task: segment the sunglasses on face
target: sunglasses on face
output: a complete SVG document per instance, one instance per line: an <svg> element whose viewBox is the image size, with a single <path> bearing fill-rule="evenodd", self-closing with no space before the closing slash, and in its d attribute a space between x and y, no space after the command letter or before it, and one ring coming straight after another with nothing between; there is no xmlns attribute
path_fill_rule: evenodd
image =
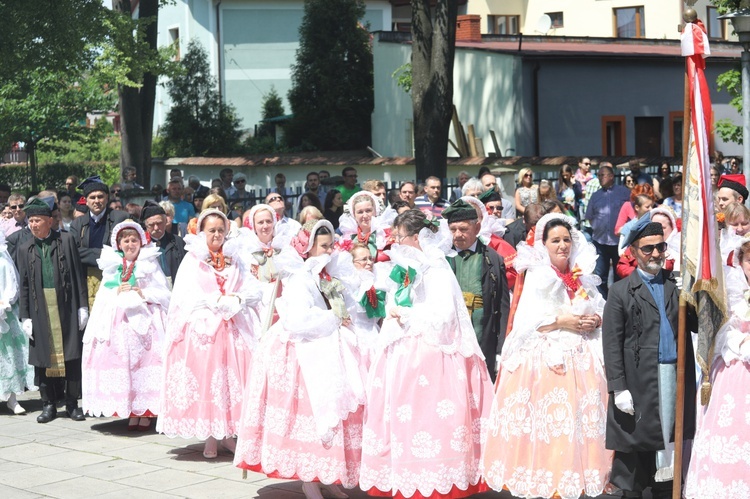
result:
<svg viewBox="0 0 750 499"><path fill-rule="evenodd" d="M663 243L644 245L639 248L639 249L643 254L648 255L652 254L656 249L660 253L664 253L667 248L667 242L661 242Z"/></svg>
<svg viewBox="0 0 750 499"><path fill-rule="evenodd" d="M534 176L530 173L526 173L528 174L524 174L524 177L530 177Z"/></svg>
<svg viewBox="0 0 750 499"><path fill-rule="evenodd" d="M23 207L23 205L9 205L8 207L12 210L22 209Z"/></svg>
<svg viewBox="0 0 750 499"><path fill-rule="evenodd" d="M269 198L268 200L269 204L270 202L283 201L283 198L279 196L274 196L276 197Z"/></svg>

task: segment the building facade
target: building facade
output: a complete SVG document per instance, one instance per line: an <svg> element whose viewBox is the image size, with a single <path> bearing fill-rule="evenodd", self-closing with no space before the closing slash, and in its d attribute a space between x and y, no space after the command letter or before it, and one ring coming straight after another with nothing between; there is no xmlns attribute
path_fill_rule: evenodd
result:
<svg viewBox="0 0 750 499"><path fill-rule="evenodd" d="M508 34L607 37L665 39L679 39L683 13L685 6L682 0L493 0L469 0L466 13L481 15L483 20L481 30L482 34ZM717 10L709 0L696 0L694 8L705 25L711 39L737 40L726 21L719 20Z"/></svg>
<svg viewBox="0 0 750 499"><path fill-rule="evenodd" d="M261 118L261 104L263 97L273 86L285 102L285 109L290 112L286 96L291 86L291 67L295 62L299 29L304 13L304 0L177 0L174 5L167 5L160 10L158 45L163 46L177 42L183 49L192 40L199 40L209 53L212 74L218 80L223 99L237 109L243 128L251 132ZM391 30L391 5L389 0L368 0L363 24L369 25L371 31ZM163 124L170 106L169 96L163 87L159 86L155 113L155 128Z"/></svg>
<svg viewBox="0 0 750 499"><path fill-rule="evenodd" d="M463 127L473 124L486 152L509 156L681 156L685 61L680 55L678 40L625 40L599 38L491 36L486 34L480 42L457 42L454 69L454 102ZM392 73L410 59L410 36L404 33L379 33L374 43L375 104L372 119L373 149L385 156L413 156L411 97L396 85ZM739 124L741 117L729 104L730 96L726 91L718 91L716 81L718 74L738 66L741 49L738 44L712 43L712 56L707 61L706 75L711 91L715 121L726 117ZM716 135L712 138L716 149L727 155L741 155L741 146L723 142ZM495 132L498 148L493 145L490 130ZM451 126L451 139L457 144L455 130Z"/></svg>

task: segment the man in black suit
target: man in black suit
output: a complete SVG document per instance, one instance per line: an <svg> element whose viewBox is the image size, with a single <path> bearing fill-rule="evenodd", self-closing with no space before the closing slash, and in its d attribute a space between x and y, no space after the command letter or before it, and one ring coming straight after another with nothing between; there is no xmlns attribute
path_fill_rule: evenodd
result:
<svg viewBox="0 0 750 499"><path fill-rule="evenodd" d="M101 250L104 244L110 244L111 232L115 225L126 220L129 216L126 212L109 208L109 189L98 176L92 176L83 181L79 187L83 190L89 212L73 220L70 226L70 233L73 237L79 251L81 260L85 267L88 295L89 308L93 307L94 299L102 278L102 273L96 261L101 256Z"/></svg>
<svg viewBox="0 0 750 499"><path fill-rule="evenodd" d="M667 499L672 497L673 475L682 471L673 469L673 449L676 396L676 375L679 292L672 273L663 269L666 247L661 224L650 222L650 215L645 215L636 223L625 242L636 259L638 267L630 276L615 283L609 292L603 315L602 343L609 395L606 434L606 447L615 451L610 482L623 491L623 497L641 498L643 490L651 486L653 499ZM692 439L695 428L695 369L691 338L686 334L684 420L684 439ZM688 312L688 330L697 330L695 316Z"/></svg>
<svg viewBox="0 0 750 499"><path fill-rule="evenodd" d="M142 211L142 220L145 227L152 240L160 250L160 264L163 271L172 286L180 264L186 253L184 240L179 236L166 231L167 219L165 211L159 204L152 201L146 201Z"/></svg>

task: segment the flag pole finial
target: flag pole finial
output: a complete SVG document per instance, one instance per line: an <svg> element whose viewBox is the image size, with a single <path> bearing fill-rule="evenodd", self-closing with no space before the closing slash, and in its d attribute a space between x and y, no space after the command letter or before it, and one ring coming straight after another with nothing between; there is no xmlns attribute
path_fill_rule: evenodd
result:
<svg viewBox="0 0 750 499"><path fill-rule="evenodd" d="M684 11L683 16L683 20L687 23L691 23L695 22L698 18L698 14L696 10L695 9L691 7L687 7Z"/></svg>

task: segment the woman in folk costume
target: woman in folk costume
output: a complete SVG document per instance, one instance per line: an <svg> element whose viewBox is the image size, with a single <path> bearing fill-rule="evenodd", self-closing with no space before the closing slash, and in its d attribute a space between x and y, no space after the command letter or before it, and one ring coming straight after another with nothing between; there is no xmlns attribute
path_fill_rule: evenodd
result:
<svg viewBox="0 0 750 499"><path fill-rule="evenodd" d="M28 364L29 346L29 339L23 331L18 318L19 279L18 272L8 252L4 234L0 231L0 400L4 400L9 410L15 414L22 414L27 411L17 402L16 396L23 394L25 390L34 388L34 369Z"/></svg>
<svg viewBox="0 0 750 499"><path fill-rule="evenodd" d="M360 487L371 495L403 498L448 497L468 497L486 488L480 481L480 456L492 394L490 377L457 281L444 256L451 251L452 237L447 228L441 230L420 211L410 209L395 218L393 231L396 243L388 253L391 260L381 265L390 269L387 275L386 317L381 328L378 348L368 374L366 412L362 442L362 465L360 473Z"/></svg>
<svg viewBox="0 0 750 499"><path fill-rule="evenodd" d="M483 474L488 485L497 490L506 488L517 497L548 497L577 498L583 494L594 496L601 494L607 484L613 453L605 449L606 404L608 395L604 370L600 328L604 302L597 291L598 279L593 273L597 256L595 250L574 227L575 218L560 214L547 214L536 224L533 246L519 243L515 268L526 273L512 328L504 344L483 459Z"/></svg>
<svg viewBox="0 0 750 499"><path fill-rule="evenodd" d="M697 430L695 434L684 496L689 499L750 498L750 449L747 441L750 430L750 398L747 388L750 383L750 237L740 239L734 251L733 267L725 267L726 282L730 319L719 331L715 340L714 355L711 376L712 385L710 403L699 410Z"/></svg>
<svg viewBox="0 0 750 499"><path fill-rule="evenodd" d="M238 467L264 473L272 477L302 480L306 498L321 499L320 482L336 497L347 497L336 483L350 489L358 484L364 395L363 368L357 350L355 334L349 329L351 318L347 309L347 292L336 269L330 264L334 250L334 228L326 219L304 226L289 248L278 254L277 263L284 276L284 291L278 303L280 319L263 337L245 394L241 428L234 462Z"/></svg>
<svg viewBox="0 0 750 499"><path fill-rule="evenodd" d="M275 323L278 319L278 314L269 310L276 298L281 297L281 282L279 278L279 271L275 263L276 257L283 248L287 247L291 239L296 234L291 234L291 225L278 225L275 210L268 204L259 204L252 207L245 219L244 226L251 230L242 236L243 252L250 255L251 270L254 276L260 281L263 292L263 298L259 307L259 316L263 324L267 322L268 314L273 314L270 323Z"/></svg>
<svg viewBox="0 0 750 499"><path fill-rule="evenodd" d="M359 191L350 198L345 207L344 214L340 217L339 230L343 239L350 239L355 243L367 244L373 258L377 261L387 261L387 256L382 252L387 246L391 230L381 215L383 211L380 200L372 193L368 191Z"/></svg>
<svg viewBox="0 0 750 499"><path fill-rule="evenodd" d="M186 254L178 272L178 286L174 287L168 315L164 382L157 430L170 437L197 438L206 441L203 454L208 460L217 456L217 440L221 440L224 448L232 452L241 414L241 399L260 331L260 324L254 307L260 302L262 291L249 266L241 256L242 245L240 238L226 239L230 224L225 214L217 209L206 209L198 217L196 235L186 237Z"/></svg>
<svg viewBox="0 0 750 499"><path fill-rule="evenodd" d="M83 339L83 410L93 416L129 416L128 429L146 431L150 425L151 417L157 415L163 370L163 346L165 322L170 296L168 283L159 263L160 251L147 237L140 225L132 221L118 223L113 229L110 244L104 246L98 264L103 274L102 284L97 293L87 329Z"/></svg>

